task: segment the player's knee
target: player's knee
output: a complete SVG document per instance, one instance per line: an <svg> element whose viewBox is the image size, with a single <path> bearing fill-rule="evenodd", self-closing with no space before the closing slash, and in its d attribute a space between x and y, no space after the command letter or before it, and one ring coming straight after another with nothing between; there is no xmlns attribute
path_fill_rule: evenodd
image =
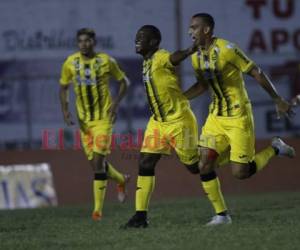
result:
<svg viewBox="0 0 300 250"><path fill-rule="evenodd" d="M198 161L197 163L195 163L191 165L185 165L188 171L193 174L199 174L200 172L198 165Z"/></svg>
<svg viewBox="0 0 300 250"><path fill-rule="evenodd" d="M209 149L201 152L202 156L200 159L199 165L200 173L203 174L207 174L213 171L214 171L214 164L218 157L218 153L215 150Z"/></svg>
<svg viewBox="0 0 300 250"><path fill-rule="evenodd" d="M207 174L213 171L214 169L214 167L213 162L209 161L200 161L199 164L198 169L199 167L200 174Z"/></svg>
<svg viewBox="0 0 300 250"><path fill-rule="evenodd" d="M250 177L249 171L246 170L248 169L234 169L232 172L233 176L238 179L243 180L241 179L246 179Z"/></svg>
<svg viewBox="0 0 300 250"><path fill-rule="evenodd" d="M154 176L155 174L155 163L152 161L148 159L149 160L145 159L140 159L139 164L139 175L142 176Z"/></svg>
<svg viewBox="0 0 300 250"><path fill-rule="evenodd" d="M93 163L95 171L98 172L106 172L105 156L104 158L104 156L99 154L95 154L93 159Z"/></svg>

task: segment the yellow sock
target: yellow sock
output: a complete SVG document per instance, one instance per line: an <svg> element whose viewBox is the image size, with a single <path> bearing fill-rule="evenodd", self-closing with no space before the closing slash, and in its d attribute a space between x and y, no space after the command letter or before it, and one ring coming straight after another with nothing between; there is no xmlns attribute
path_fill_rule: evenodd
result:
<svg viewBox="0 0 300 250"><path fill-rule="evenodd" d="M256 164L256 168L257 172L263 169L268 163L273 156L275 156L275 150L270 146L269 146L263 150L257 154L256 153L255 158L254 160Z"/></svg>
<svg viewBox="0 0 300 250"><path fill-rule="evenodd" d="M207 181L202 181L202 185L206 194L207 194L208 198L212 204L216 213L217 214L226 211L227 209L222 193L220 187L220 183L218 177L215 177L217 178Z"/></svg>
<svg viewBox="0 0 300 250"><path fill-rule="evenodd" d="M149 204L152 192L153 192L155 184L155 176L138 176L137 182L136 199L136 211L147 211L148 209Z"/></svg>
<svg viewBox="0 0 300 250"><path fill-rule="evenodd" d="M102 213L102 211L105 195L106 192L107 180L94 180L93 182L94 200L94 211L98 211L98 212Z"/></svg>
<svg viewBox="0 0 300 250"><path fill-rule="evenodd" d="M107 172L107 176L115 181L120 184L123 184L125 181L124 175L118 171L113 167L111 163L107 162L108 166Z"/></svg>

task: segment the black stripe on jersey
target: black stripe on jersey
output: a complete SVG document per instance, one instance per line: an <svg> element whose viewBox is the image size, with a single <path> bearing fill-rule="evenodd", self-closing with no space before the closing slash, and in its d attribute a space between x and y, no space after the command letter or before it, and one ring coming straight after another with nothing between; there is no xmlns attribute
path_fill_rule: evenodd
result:
<svg viewBox="0 0 300 250"><path fill-rule="evenodd" d="M102 103L101 92L100 88L101 90L100 78L98 77L96 77L96 84L97 84L96 88L98 96L99 113L99 118L101 121L102 117Z"/></svg>
<svg viewBox="0 0 300 250"><path fill-rule="evenodd" d="M207 77L210 84L214 92L218 99L218 111L217 115L221 115L222 113L222 93L220 93L218 89L215 85L215 83L213 79L213 74L210 69L205 67L205 73L209 75L208 77ZM204 61L209 64L209 57L206 55L204 55Z"/></svg>
<svg viewBox="0 0 300 250"><path fill-rule="evenodd" d="M96 76L96 82L97 86L96 86L98 97L99 113L99 119L102 119L102 107L101 90L100 91L101 87L100 70L100 65L95 72ZM99 65L101 61L101 58L99 58Z"/></svg>
<svg viewBox="0 0 300 250"><path fill-rule="evenodd" d="M220 72L216 69L216 66L214 71L216 78L216 79L219 86L222 92L222 94L225 100L226 104L227 116L230 116L230 111L229 109L231 105L231 102L229 97L223 87L223 83L222 81ZM223 113L222 115L224 115Z"/></svg>
<svg viewBox="0 0 300 250"><path fill-rule="evenodd" d="M235 47L234 51L238 57L239 56L246 64L249 64L250 62L248 58L241 52L236 48Z"/></svg>
<svg viewBox="0 0 300 250"><path fill-rule="evenodd" d="M90 119L91 121L94 120L94 97L92 91L92 86L91 84L87 84L86 88L87 90L87 94L89 105ZM91 80L91 75L86 73L86 70L90 70L90 64L85 64L84 67L84 71L85 79L87 80Z"/></svg>
<svg viewBox="0 0 300 250"><path fill-rule="evenodd" d="M211 113L213 113L214 109L215 111L216 103L216 98L214 94L212 98L213 98L213 106L210 112Z"/></svg>
<svg viewBox="0 0 300 250"><path fill-rule="evenodd" d="M85 120L86 116L86 111L84 103L84 99L82 91L83 86L81 82L78 82L79 97L81 108L82 106L83 113L84 115L83 120ZM76 56L75 61L76 79L77 79L81 81L80 70L80 59L81 58L77 57Z"/></svg>
<svg viewBox="0 0 300 250"><path fill-rule="evenodd" d="M203 76L203 75L201 67L201 52L199 51L197 52L198 62L198 73L200 76L201 74L204 79L206 78L204 77ZM217 95L212 95L212 109L211 107L210 113L213 113L216 107L216 100L215 96ZM204 69L206 74L210 73L209 72L208 73L206 69ZM215 92L214 89L213 91ZM211 87L213 87L212 85Z"/></svg>
<svg viewBox="0 0 300 250"><path fill-rule="evenodd" d="M151 99L149 91L148 85L146 81L144 81L144 83L146 91L147 97L151 112L154 116L154 119L157 120L157 115L155 114L155 110L153 105Z"/></svg>
<svg viewBox="0 0 300 250"><path fill-rule="evenodd" d="M154 98L157 104L159 113L162 121L165 121L164 113L162 109L162 105L159 99L156 88L153 83L151 79L151 76L149 76L149 82L151 86L153 94L154 94Z"/></svg>

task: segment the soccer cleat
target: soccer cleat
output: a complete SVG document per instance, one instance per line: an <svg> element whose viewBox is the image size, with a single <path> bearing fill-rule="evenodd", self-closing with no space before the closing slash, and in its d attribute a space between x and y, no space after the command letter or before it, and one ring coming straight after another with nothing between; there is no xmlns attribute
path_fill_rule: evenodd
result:
<svg viewBox="0 0 300 250"><path fill-rule="evenodd" d="M102 218L102 214L100 212L96 211L95 210L92 214L92 219L95 221L100 221Z"/></svg>
<svg viewBox="0 0 300 250"><path fill-rule="evenodd" d="M223 216L221 215L216 215L211 219L212 220L205 225L208 226L214 226L221 225L232 224L232 220L230 216L228 215Z"/></svg>
<svg viewBox="0 0 300 250"><path fill-rule="evenodd" d="M148 220L140 217L135 214L126 224L121 226L120 228L122 229L135 228L147 228L149 224Z"/></svg>
<svg viewBox="0 0 300 250"><path fill-rule="evenodd" d="M123 184L117 184L117 196L118 200L120 203L124 203L127 197L127 191L126 186L130 179L130 175L126 174L124 174L124 176L125 180Z"/></svg>
<svg viewBox="0 0 300 250"><path fill-rule="evenodd" d="M274 137L272 140L271 144L272 146L276 151L277 155L282 156L286 156L290 158L291 158L295 157L296 153L294 148L286 144L283 140L278 137Z"/></svg>

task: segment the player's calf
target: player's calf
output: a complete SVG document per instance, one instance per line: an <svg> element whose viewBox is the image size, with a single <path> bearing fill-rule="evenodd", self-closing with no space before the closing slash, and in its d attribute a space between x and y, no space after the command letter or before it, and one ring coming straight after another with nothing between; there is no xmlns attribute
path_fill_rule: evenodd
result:
<svg viewBox="0 0 300 250"><path fill-rule="evenodd" d="M158 160L160 159L161 155L159 154L145 153L141 153L139 161L139 175L142 176L154 176L155 174L155 167Z"/></svg>

